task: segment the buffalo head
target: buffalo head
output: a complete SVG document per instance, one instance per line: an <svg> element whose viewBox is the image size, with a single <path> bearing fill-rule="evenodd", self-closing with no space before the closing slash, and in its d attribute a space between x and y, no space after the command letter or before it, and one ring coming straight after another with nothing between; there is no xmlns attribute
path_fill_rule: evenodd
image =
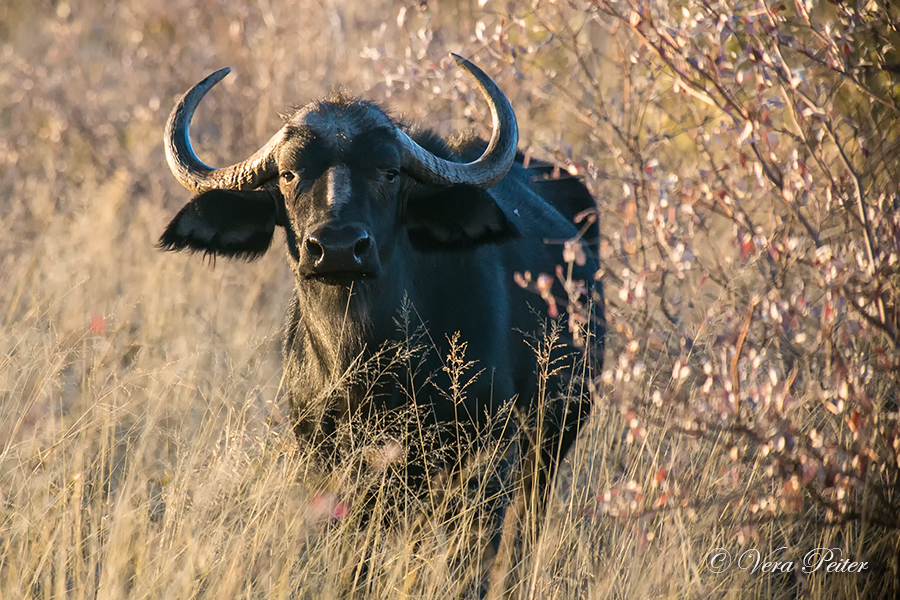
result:
<svg viewBox="0 0 900 600"><path fill-rule="evenodd" d="M483 155L469 163L450 162L421 147L377 107L368 102L337 96L310 104L288 115L285 125L252 157L229 167L216 169L203 164L193 151L188 131L191 119L203 96L231 70L227 68L214 72L185 94L172 112L166 127L165 146L167 160L179 183L199 194L174 218L159 241L164 249L201 251L213 255L256 258L268 249L276 225L286 229L290 261L298 279L345 286L359 280L378 279L397 249L397 241L407 237L449 245L463 245L497 239L517 233L489 194L479 193L502 180L515 160L518 134L515 115L506 97L478 67L454 54L457 64L472 77L490 105L494 131ZM445 192L454 187L452 206Z"/></svg>

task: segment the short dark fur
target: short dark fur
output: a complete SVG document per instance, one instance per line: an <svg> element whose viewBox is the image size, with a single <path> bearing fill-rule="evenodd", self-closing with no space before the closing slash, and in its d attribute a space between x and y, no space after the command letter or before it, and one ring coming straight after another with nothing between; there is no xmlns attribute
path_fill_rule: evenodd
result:
<svg viewBox="0 0 900 600"><path fill-rule="evenodd" d="M420 490L428 473L421 458L458 466L465 458L465 450L455 447L461 434L470 439L487 435L520 442L526 474L529 464L539 464L537 482L525 477L526 490L535 485L542 505L551 476L575 439L592 406L585 390L558 394L572 376L592 377L600 368L605 330L602 291L592 278L598 267L590 251L587 265L574 269L574 278L585 282L593 297L594 317L589 326L589 359L586 363L564 327L552 357L556 361L541 415L536 415L540 393L534 345L547 327L546 305L539 296L514 284L514 273L553 273L562 260L561 242L576 236L580 229L571 223L576 214L595 205L585 186L575 179L541 179L551 166L536 162L523 169L521 155L502 182L487 190L464 185L441 188L421 184L400 169L399 155L380 125L349 138L334 131L358 131L370 120L380 124L385 114L372 104L339 97L303 109L287 119L292 134L278 155L280 173L296 173L268 191L212 192L198 196L176 216L159 241L162 248L253 258L269 247L264 234L276 222L285 228L289 262L296 276L296 290L289 309L284 352L286 389L298 438L332 461L340 450L335 438L342 422L354 415L379 416L410 406L409 390L415 390L415 405L434 428L434 436L409 452L408 485ZM430 348L415 373L400 367L365 385L344 376L355 359L368 357L387 344L402 344L410 333L397 326L401 306L409 306L414 328L423 325ZM343 284L314 270L320 252L309 236L351 225L369 234L359 251L378 273ZM436 155L460 163L478 158L487 143L471 135L446 142L428 130L410 133L419 144ZM469 373L482 372L467 386L461 406L444 395L452 384L444 367L453 334L468 344L465 359L476 363ZM497 429L491 420L512 404L519 425ZM254 232L232 247L224 243L232 226ZM327 125L313 132L301 116L312 111ZM537 422L543 423L540 448L533 446ZM558 282L553 293L562 300L566 296ZM349 195L337 202L333 198L346 187ZM343 188L334 188L336 177L345 177ZM495 513L502 518L505 502Z"/></svg>

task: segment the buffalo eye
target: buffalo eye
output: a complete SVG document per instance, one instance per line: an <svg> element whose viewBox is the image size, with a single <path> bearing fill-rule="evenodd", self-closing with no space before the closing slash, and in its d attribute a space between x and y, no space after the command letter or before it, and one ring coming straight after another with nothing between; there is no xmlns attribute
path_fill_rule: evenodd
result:
<svg viewBox="0 0 900 600"><path fill-rule="evenodd" d="M385 172L385 180L389 183L393 183L399 175L399 172L396 170L390 170Z"/></svg>
<svg viewBox="0 0 900 600"><path fill-rule="evenodd" d="M286 171L281 174L281 176L282 180L286 183L290 183L291 182L295 179L295 175L291 172L290 171Z"/></svg>

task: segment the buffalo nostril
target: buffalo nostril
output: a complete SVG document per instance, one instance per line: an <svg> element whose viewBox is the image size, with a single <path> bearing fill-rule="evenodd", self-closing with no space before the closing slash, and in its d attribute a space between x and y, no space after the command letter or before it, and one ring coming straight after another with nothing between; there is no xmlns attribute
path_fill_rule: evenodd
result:
<svg viewBox="0 0 900 600"><path fill-rule="evenodd" d="M370 237L366 234L358 240L354 246L354 257L357 259L361 259L371 246L371 241Z"/></svg>
<svg viewBox="0 0 900 600"><path fill-rule="evenodd" d="M305 242L306 249L309 255L313 260L317 262L324 255L324 250L322 246L318 240L314 238L310 237Z"/></svg>

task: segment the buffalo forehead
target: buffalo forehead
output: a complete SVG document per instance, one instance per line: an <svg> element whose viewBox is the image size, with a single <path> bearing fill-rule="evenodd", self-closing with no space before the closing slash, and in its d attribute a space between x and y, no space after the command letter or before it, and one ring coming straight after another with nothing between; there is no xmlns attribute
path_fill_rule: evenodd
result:
<svg viewBox="0 0 900 600"><path fill-rule="evenodd" d="M359 102L341 104L322 102L300 110L291 121L294 125L307 128L316 134L321 140L349 141L356 137L373 129L390 128L394 125L389 118L380 110L370 104Z"/></svg>
<svg viewBox="0 0 900 600"><path fill-rule="evenodd" d="M289 119L287 127L288 143L283 147L281 160L303 169L309 178L316 178L325 172L330 165L348 164L355 170L362 168L389 168L400 162L394 123L376 107L365 102L355 101L341 103L319 102L300 109Z"/></svg>
<svg viewBox="0 0 900 600"><path fill-rule="evenodd" d="M400 154L396 139L389 130L383 129L371 130L351 139L324 139L319 135L306 129L300 129L295 137L296 143L286 145L281 151L279 161L284 168L300 170L305 179L314 180L324 175L330 168L346 166L356 176L367 177L376 170L383 169L396 168L400 166Z"/></svg>

